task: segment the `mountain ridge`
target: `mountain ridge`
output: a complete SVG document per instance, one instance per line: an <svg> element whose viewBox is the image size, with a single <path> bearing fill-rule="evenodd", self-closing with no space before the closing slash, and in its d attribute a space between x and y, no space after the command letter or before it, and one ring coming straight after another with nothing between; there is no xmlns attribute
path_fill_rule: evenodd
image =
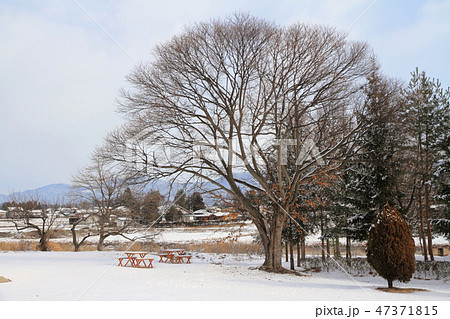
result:
<svg viewBox="0 0 450 319"><path fill-rule="evenodd" d="M34 189L17 192L12 193L8 195L4 194L0 194L0 204L9 201L15 197L35 198L50 203L64 203L70 199L70 193L73 187L69 184L63 183L56 183L47 185ZM158 180L145 186L145 191L155 190L159 190L163 195L173 197L178 189L186 188L189 193L196 190L193 184L174 183L171 187L170 183L164 180ZM236 173L236 178L252 183L251 179L251 175L245 172ZM209 182L203 184L202 190L212 190L218 188L213 183ZM228 187L228 184L224 178L222 177L216 179L217 182ZM208 204L213 204L213 199L209 198L204 198L205 202ZM225 194L222 190L217 192Z"/></svg>

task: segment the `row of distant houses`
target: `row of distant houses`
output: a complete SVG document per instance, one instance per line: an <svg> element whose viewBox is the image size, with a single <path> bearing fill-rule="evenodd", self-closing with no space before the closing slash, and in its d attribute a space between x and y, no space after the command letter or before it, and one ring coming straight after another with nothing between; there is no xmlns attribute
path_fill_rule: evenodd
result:
<svg viewBox="0 0 450 319"><path fill-rule="evenodd" d="M223 208L212 206L195 211L191 211L179 206L175 206L179 217L175 222L191 223L202 222L233 222L243 219L243 216L230 208ZM60 208L56 210L47 209L46 214L53 214L56 218L66 220L66 223L71 225L80 221L80 219L82 224L94 224L99 214L95 214L99 209ZM130 222L129 209L125 207L113 208L113 212L110 216L110 223L114 223L118 228ZM9 219L20 218L23 211L21 207L8 207L7 210L0 210L0 219ZM42 210L36 209L29 212L28 218L40 218L43 214ZM169 211L167 206L160 207L161 223L168 223L165 217L165 212Z"/></svg>
<svg viewBox="0 0 450 319"><path fill-rule="evenodd" d="M180 216L178 222L190 223L201 222L213 221L224 222L229 222L238 221L244 217L231 208L222 208L214 206L210 206L196 211L191 211L179 206L175 206ZM166 218L162 215L162 221L166 223Z"/></svg>
<svg viewBox="0 0 450 319"><path fill-rule="evenodd" d="M81 224L91 225L97 222L100 217L95 213L99 210L95 208L89 209L69 208L65 207L54 210L50 208L45 210L45 215L42 209L35 209L28 212L27 217L31 219L53 216L51 217L57 219L59 224L66 224L73 225L81 220ZM129 217L125 217L127 208L122 207L113 209L113 214L110 215L110 223L118 227L125 225L130 219ZM23 208L19 207L7 207L7 210L0 210L0 219L20 219L23 215Z"/></svg>

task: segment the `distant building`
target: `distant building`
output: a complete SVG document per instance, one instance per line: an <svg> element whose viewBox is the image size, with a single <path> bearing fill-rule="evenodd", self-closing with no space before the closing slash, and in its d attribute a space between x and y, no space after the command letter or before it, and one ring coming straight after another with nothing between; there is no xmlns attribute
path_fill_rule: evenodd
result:
<svg viewBox="0 0 450 319"><path fill-rule="evenodd" d="M20 218L22 216L23 208L19 207L16 207L12 206L7 208L6 218L12 218L10 219Z"/></svg>

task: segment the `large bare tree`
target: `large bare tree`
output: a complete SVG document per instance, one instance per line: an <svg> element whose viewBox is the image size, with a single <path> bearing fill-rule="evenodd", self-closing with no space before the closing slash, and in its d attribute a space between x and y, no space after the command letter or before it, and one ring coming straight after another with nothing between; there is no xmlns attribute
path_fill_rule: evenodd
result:
<svg viewBox="0 0 450 319"><path fill-rule="evenodd" d="M238 13L227 19L196 24L164 44L157 46L153 63L137 65L128 79L133 88L123 92L119 108L128 120L128 124L110 134L101 152L108 158L123 163L127 174L145 180L165 179L176 180L197 179L211 184L236 198L245 209L258 229L265 252L264 270L281 271L281 232L287 216L295 207L298 198L299 186L319 170L336 168L348 154L359 127L353 119L360 102L361 86L370 69L370 55L366 43L348 41L345 35L329 27L298 24L288 27L280 27L272 23L243 14ZM262 210L244 195L248 189L266 194L270 199L270 209ZM217 181L219 177L227 183Z"/></svg>

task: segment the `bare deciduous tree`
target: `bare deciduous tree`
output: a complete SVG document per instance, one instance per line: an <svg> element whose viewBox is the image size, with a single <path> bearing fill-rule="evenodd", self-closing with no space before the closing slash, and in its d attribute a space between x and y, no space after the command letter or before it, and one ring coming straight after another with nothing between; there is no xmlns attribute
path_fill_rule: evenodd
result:
<svg viewBox="0 0 450 319"><path fill-rule="evenodd" d="M51 205L39 200L38 196L32 196L28 197L16 192L12 199L13 209L11 220L14 224L17 231L32 230L36 231L39 237L39 243L38 248L42 251L47 251L50 249L48 245L50 237L59 226L56 222L57 216L56 205Z"/></svg>
<svg viewBox="0 0 450 319"><path fill-rule="evenodd" d="M98 251L103 249L105 239L112 235L119 235L129 239L123 234L129 227L132 221L131 216L125 216L129 219L122 225L117 225L111 218L117 208L120 204L119 200L125 190L129 186L124 178L116 173L106 162L102 160L98 154L94 154L92 158L92 163L86 167L79 171L77 175L73 177L72 184L73 188L76 192L78 199L91 203L95 208L96 212L87 217L95 226L95 233L100 237L97 246ZM74 236L74 246L76 239ZM71 232L74 233L75 229Z"/></svg>
<svg viewBox="0 0 450 319"><path fill-rule="evenodd" d="M366 44L347 40L345 35L327 27L299 24L283 28L268 22L239 13L226 20L216 20L195 25L167 43L157 46L153 63L138 65L128 78L134 89L124 92L119 107L129 120L127 125L110 134L102 152L106 158L123 163L127 175L146 180L165 179L184 180L191 176L212 184L236 198L243 206L258 229L265 252L264 270L281 271L281 232L288 213L292 212L297 200L300 185L314 176L318 169L335 169L347 155L359 128L353 118L360 101L361 85L370 69L370 55ZM271 209L262 211L244 195L246 189L267 194L271 201ZM240 178L245 171L253 179ZM218 182L219 177L227 183Z"/></svg>

